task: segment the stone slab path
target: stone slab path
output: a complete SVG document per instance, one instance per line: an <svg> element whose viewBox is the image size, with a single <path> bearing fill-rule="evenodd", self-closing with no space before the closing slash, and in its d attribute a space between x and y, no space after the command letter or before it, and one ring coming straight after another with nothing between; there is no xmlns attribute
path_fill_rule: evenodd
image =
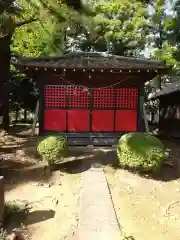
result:
<svg viewBox="0 0 180 240"><path fill-rule="evenodd" d="M80 240L120 240L120 231L113 206L109 190L104 173L103 169L101 164L95 164L88 170L82 173L81 183L82 187L80 199L80 215L79 224L76 237Z"/></svg>

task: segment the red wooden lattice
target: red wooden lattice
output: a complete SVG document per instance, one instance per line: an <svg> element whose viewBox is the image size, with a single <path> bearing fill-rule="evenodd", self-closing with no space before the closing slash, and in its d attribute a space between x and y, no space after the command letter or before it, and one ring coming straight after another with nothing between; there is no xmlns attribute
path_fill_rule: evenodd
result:
<svg viewBox="0 0 180 240"><path fill-rule="evenodd" d="M57 108L57 107L61 108L65 108L66 106L66 87L52 86L46 86L44 91L45 107L53 108Z"/></svg>
<svg viewBox="0 0 180 240"><path fill-rule="evenodd" d="M77 132L81 131L106 132L104 131L110 132L115 131L119 132L124 131L137 131L137 117L138 95L138 88L114 88L110 87L104 88L96 88L91 91L92 95L92 108L90 111L90 100L91 98L89 90L80 87L68 86L55 86L46 85L44 91L45 110L44 113L44 130L62 131ZM92 124L90 127L90 123Z"/></svg>
<svg viewBox="0 0 180 240"><path fill-rule="evenodd" d="M89 91L80 87L69 87L68 90L68 107L71 108L81 108L79 109L85 108L89 108Z"/></svg>
<svg viewBox="0 0 180 240"><path fill-rule="evenodd" d="M94 88L93 101L93 108L108 109L113 109L114 107L114 89L112 88L96 88L95 90Z"/></svg>
<svg viewBox="0 0 180 240"><path fill-rule="evenodd" d="M137 108L138 93L138 89L134 88L117 88L116 93L116 108L133 109Z"/></svg>

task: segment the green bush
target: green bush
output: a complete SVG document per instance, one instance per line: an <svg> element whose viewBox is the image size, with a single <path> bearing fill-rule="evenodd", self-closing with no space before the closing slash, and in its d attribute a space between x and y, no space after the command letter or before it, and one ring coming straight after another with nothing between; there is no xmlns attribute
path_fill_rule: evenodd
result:
<svg viewBox="0 0 180 240"><path fill-rule="evenodd" d="M49 164L53 164L56 160L58 160L63 157L67 149L67 140L65 137L61 136L49 136L45 138L44 139L39 141L37 145L37 150L39 154L43 157L43 159L47 160Z"/></svg>
<svg viewBox="0 0 180 240"><path fill-rule="evenodd" d="M21 213L25 215L26 214L29 212L28 202L24 203L26 202L14 201L10 201L5 203L4 214L4 219L10 218L12 215Z"/></svg>
<svg viewBox="0 0 180 240"><path fill-rule="evenodd" d="M8 235L6 230L2 228L0 230L0 240L8 240Z"/></svg>
<svg viewBox="0 0 180 240"><path fill-rule="evenodd" d="M149 170L156 171L161 165L161 163L164 157L165 152L164 147L160 140L153 136L147 133L130 133L123 135L120 139L117 148L117 154L120 165L123 166L142 171L151 171Z"/></svg>
<svg viewBox="0 0 180 240"><path fill-rule="evenodd" d="M9 225L12 222L16 222L16 224L17 224L23 221L28 213L30 209L29 203L26 200L25 202L19 201L10 201L5 203L4 214L4 223L5 225ZM0 239L1 240L1 237Z"/></svg>
<svg viewBox="0 0 180 240"><path fill-rule="evenodd" d="M122 239L124 240L134 240L136 239L132 236L127 236Z"/></svg>

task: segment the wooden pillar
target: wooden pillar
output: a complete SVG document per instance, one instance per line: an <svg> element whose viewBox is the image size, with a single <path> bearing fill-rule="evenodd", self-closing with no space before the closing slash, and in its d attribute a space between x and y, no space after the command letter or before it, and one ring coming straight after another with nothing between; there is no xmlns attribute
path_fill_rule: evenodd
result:
<svg viewBox="0 0 180 240"><path fill-rule="evenodd" d="M160 96L159 100L159 121L157 127L158 125L158 130L159 134L163 133L164 131L162 130L164 130L163 128L163 124L164 120L163 122L165 115L163 114L162 116L160 113L162 110L162 109L166 108L166 105L164 105L163 100Z"/></svg>
<svg viewBox="0 0 180 240"><path fill-rule="evenodd" d="M36 126L38 118L39 112L39 101L38 99L36 106L34 117L34 118L32 126L32 131L31 136L34 136L35 134Z"/></svg>
<svg viewBox="0 0 180 240"><path fill-rule="evenodd" d="M0 115L2 118L2 124L1 124L3 129L8 130L9 126L9 102L8 83L9 79L10 63L11 56L10 47L11 37L9 36L4 37L0 38L0 64L1 68L0 75Z"/></svg>
<svg viewBox="0 0 180 240"><path fill-rule="evenodd" d="M1 227L3 223L4 211L4 177L2 176L0 176L0 227Z"/></svg>
<svg viewBox="0 0 180 240"><path fill-rule="evenodd" d="M39 135L43 135L42 134L44 130L44 84L40 84L39 89Z"/></svg>
<svg viewBox="0 0 180 240"><path fill-rule="evenodd" d="M143 116L143 112L144 98L144 85L142 85L142 87L141 85L139 89L138 104L138 116L137 131L140 132L144 132L145 130L145 125Z"/></svg>

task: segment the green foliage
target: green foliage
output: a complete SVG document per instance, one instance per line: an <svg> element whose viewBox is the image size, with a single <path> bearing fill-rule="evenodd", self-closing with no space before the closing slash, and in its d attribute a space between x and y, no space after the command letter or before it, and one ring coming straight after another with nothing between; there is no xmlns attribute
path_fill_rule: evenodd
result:
<svg viewBox="0 0 180 240"><path fill-rule="evenodd" d="M136 239L132 236L127 236L122 239L124 240L134 240Z"/></svg>
<svg viewBox="0 0 180 240"><path fill-rule="evenodd" d="M98 2L93 4L93 10L96 14L95 16L89 19L89 23L85 25L82 23L73 24L69 25L69 29L67 33L67 47L71 50L75 48L80 49L84 51L100 51L107 52L119 55L132 55L134 56L138 54L140 50L144 49L148 32L149 32L148 13L147 9L141 1L130 0L125 0L121 1L108 1Z"/></svg>
<svg viewBox="0 0 180 240"><path fill-rule="evenodd" d="M5 219L9 218L13 215L19 213L25 214L28 213L29 209L28 207L28 203L24 203L16 201L10 201L5 203L4 216Z"/></svg>
<svg viewBox="0 0 180 240"><path fill-rule="evenodd" d="M67 149L67 140L65 137L61 136L49 136L41 140L40 140L37 146L37 150L40 155L44 158L51 164L52 164L57 160L58 160L62 157L63 157Z"/></svg>
<svg viewBox="0 0 180 240"><path fill-rule="evenodd" d="M60 15L65 15L62 11L56 10L62 7L60 6L69 6L70 8L85 14L89 13L88 9L82 4L81 0L76 1L66 0L65 1L53 0L33 0L29 1L25 0L19 0L18 2L14 0L0 0L0 37L7 35L12 36L16 28L21 26L26 25L26 21L28 23L36 21L42 19L42 14L44 16L43 17L47 17L47 12L59 18L60 20L60 16L61 16L61 20L65 18ZM36 25L37 29L40 26Z"/></svg>
<svg viewBox="0 0 180 240"><path fill-rule="evenodd" d="M149 134L145 133L129 133L122 136L119 141L117 149L117 155L121 166L125 166L128 167L142 171L151 171L149 170L156 171L161 165L161 163L164 157L164 147L160 140L153 136Z"/></svg>
<svg viewBox="0 0 180 240"><path fill-rule="evenodd" d="M15 4L15 0L0 0L0 37L2 37L6 35L10 35L11 36L14 31L15 23L16 16L20 16L21 12L21 9Z"/></svg>
<svg viewBox="0 0 180 240"><path fill-rule="evenodd" d="M8 235L6 230L2 228L0 230L0 240L7 240L8 239Z"/></svg>
<svg viewBox="0 0 180 240"><path fill-rule="evenodd" d="M21 109L22 108L23 108L27 110L34 111L38 97L38 93L36 87L35 89L35 84L32 79L31 79L23 74L21 74L17 71L12 71L14 70L10 71L9 88L10 93L9 96L10 108L12 111Z"/></svg>
<svg viewBox="0 0 180 240"><path fill-rule="evenodd" d="M63 39L64 35L62 33L62 21L61 22L46 9L37 1L36 4L31 1L31 5L27 0L24 0L19 1L19 5L24 11L24 16L25 20L30 15L38 17L38 20L22 26L20 28L16 28L12 43L12 51L17 52L23 55L33 57L37 57L43 55L50 55L58 49L59 52L62 52ZM63 8L60 4L60 9L59 11L63 12ZM57 40L55 44L54 41L55 35Z"/></svg>
<svg viewBox="0 0 180 240"><path fill-rule="evenodd" d="M126 234L126 233L121 230L121 240L135 240L135 238L131 235Z"/></svg>
<svg viewBox="0 0 180 240"><path fill-rule="evenodd" d="M153 4L152 5L152 11L150 24L151 26L151 33L154 33L149 36L150 43L151 45L154 49L152 56L153 59L165 60L167 63L175 67L175 69L179 69L180 65L180 57L178 60L178 56L179 48L178 46L180 42L179 34L180 26L180 1L169 1L169 4L164 0L155 0ZM167 12L167 3L169 8Z"/></svg>
<svg viewBox="0 0 180 240"><path fill-rule="evenodd" d="M173 1L174 3L173 9L173 13L169 22L168 35L168 39L171 46L176 48L176 50L173 55L177 62L177 68L180 69L180 47L179 49L180 43L180 1Z"/></svg>
<svg viewBox="0 0 180 240"><path fill-rule="evenodd" d="M4 222L5 226L7 226L12 222L20 223L24 220L27 215L28 211L29 213L30 206L29 208L29 203L25 201L26 202L18 201L10 201L5 203L4 216Z"/></svg>

